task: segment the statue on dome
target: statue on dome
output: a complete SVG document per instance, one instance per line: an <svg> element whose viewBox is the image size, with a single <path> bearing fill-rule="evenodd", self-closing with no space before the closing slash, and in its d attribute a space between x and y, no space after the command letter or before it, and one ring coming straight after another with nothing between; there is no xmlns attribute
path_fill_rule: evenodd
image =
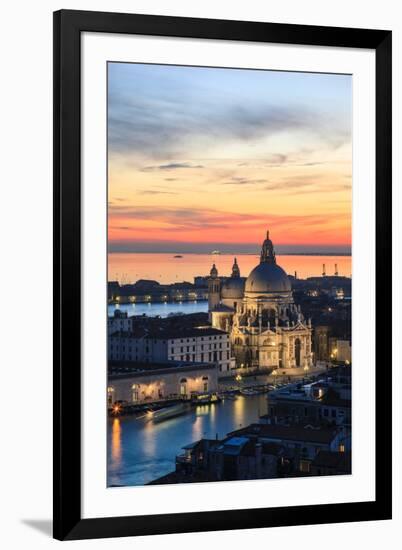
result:
<svg viewBox="0 0 402 550"><path fill-rule="evenodd" d="M274 248L273 244L269 237L269 229L267 232L265 241L263 243L261 252L260 261L262 263L276 263L276 260Z"/></svg>

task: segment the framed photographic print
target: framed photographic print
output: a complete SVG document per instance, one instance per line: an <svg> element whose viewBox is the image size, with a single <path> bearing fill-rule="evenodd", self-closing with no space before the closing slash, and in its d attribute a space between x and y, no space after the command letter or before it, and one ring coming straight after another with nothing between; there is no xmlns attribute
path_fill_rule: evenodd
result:
<svg viewBox="0 0 402 550"><path fill-rule="evenodd" d="M371 30L62 10L54 14L54 436L54 535L58 540L387 519L391 512L391 31Z"/></svg>

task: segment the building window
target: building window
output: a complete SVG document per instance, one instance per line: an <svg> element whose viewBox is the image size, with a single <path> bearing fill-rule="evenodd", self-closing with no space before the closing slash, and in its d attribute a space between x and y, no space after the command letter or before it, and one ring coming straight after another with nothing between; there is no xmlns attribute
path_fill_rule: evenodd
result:
<svg viewBox="0 0 402 550"><path fill-rule="evenodd" d="M204 392L208 392L208 376L204 376L202 379L203 383L203 390Z"/></svg>
<svg viewBox="0 0 402 550"><path fill-rule="evenodd" d="M139 384L133 384L132 387L132 400L133 402L137 402L139 399L139 388L140 388Z"/></svg>
<svg viewBox="0 0 402 550"><path fill-rule="evenodd" d="M182 378L180 381L180 394L182 397L186 397L187 395L187 380L186 378Z"/></svg>
<svg viewBox="0 0 402 550"><path fill-rule="evenodd" d="M300 472L307 473L309 473L310 469L310 464L308 461L302 460L300 462Z"/></svg>
<svg viewBox="0 0 402 550"><path fill-rule="evenodd" d="M340 452L344 453L345 451L345 446L344 444L340 444L339 447L339 452Z"/></svg>

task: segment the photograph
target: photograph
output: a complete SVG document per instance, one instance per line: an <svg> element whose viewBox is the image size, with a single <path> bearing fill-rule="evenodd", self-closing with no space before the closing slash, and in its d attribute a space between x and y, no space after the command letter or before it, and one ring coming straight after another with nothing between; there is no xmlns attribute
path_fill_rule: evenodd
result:
<svg viewBox="0 0 402 550"><path fill-rule="evenodd" d="M342 74L136 63L107 61L107 183L108 207L106 332L107 336L107 379L104 398L107 409L107 487L220 482L352 474L352 74Z"/></svg>

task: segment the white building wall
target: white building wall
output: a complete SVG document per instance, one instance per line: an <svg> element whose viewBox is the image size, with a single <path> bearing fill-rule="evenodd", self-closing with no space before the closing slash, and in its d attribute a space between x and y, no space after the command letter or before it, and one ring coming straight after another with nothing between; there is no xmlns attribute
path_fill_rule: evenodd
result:
<svg viewBox="0 0 402 550"><path fill-rule="evenodd" d="M176 338L167 340L143 338L136 338L132 336L122 335L109 336L108 356L109 360L126 361L135 361L164 362L170 360L179 361L217 363L220 376L230 373L231 363L231 348L228 334L224 333L217 335L201 336L197 336L186 338Z"/></svg>

